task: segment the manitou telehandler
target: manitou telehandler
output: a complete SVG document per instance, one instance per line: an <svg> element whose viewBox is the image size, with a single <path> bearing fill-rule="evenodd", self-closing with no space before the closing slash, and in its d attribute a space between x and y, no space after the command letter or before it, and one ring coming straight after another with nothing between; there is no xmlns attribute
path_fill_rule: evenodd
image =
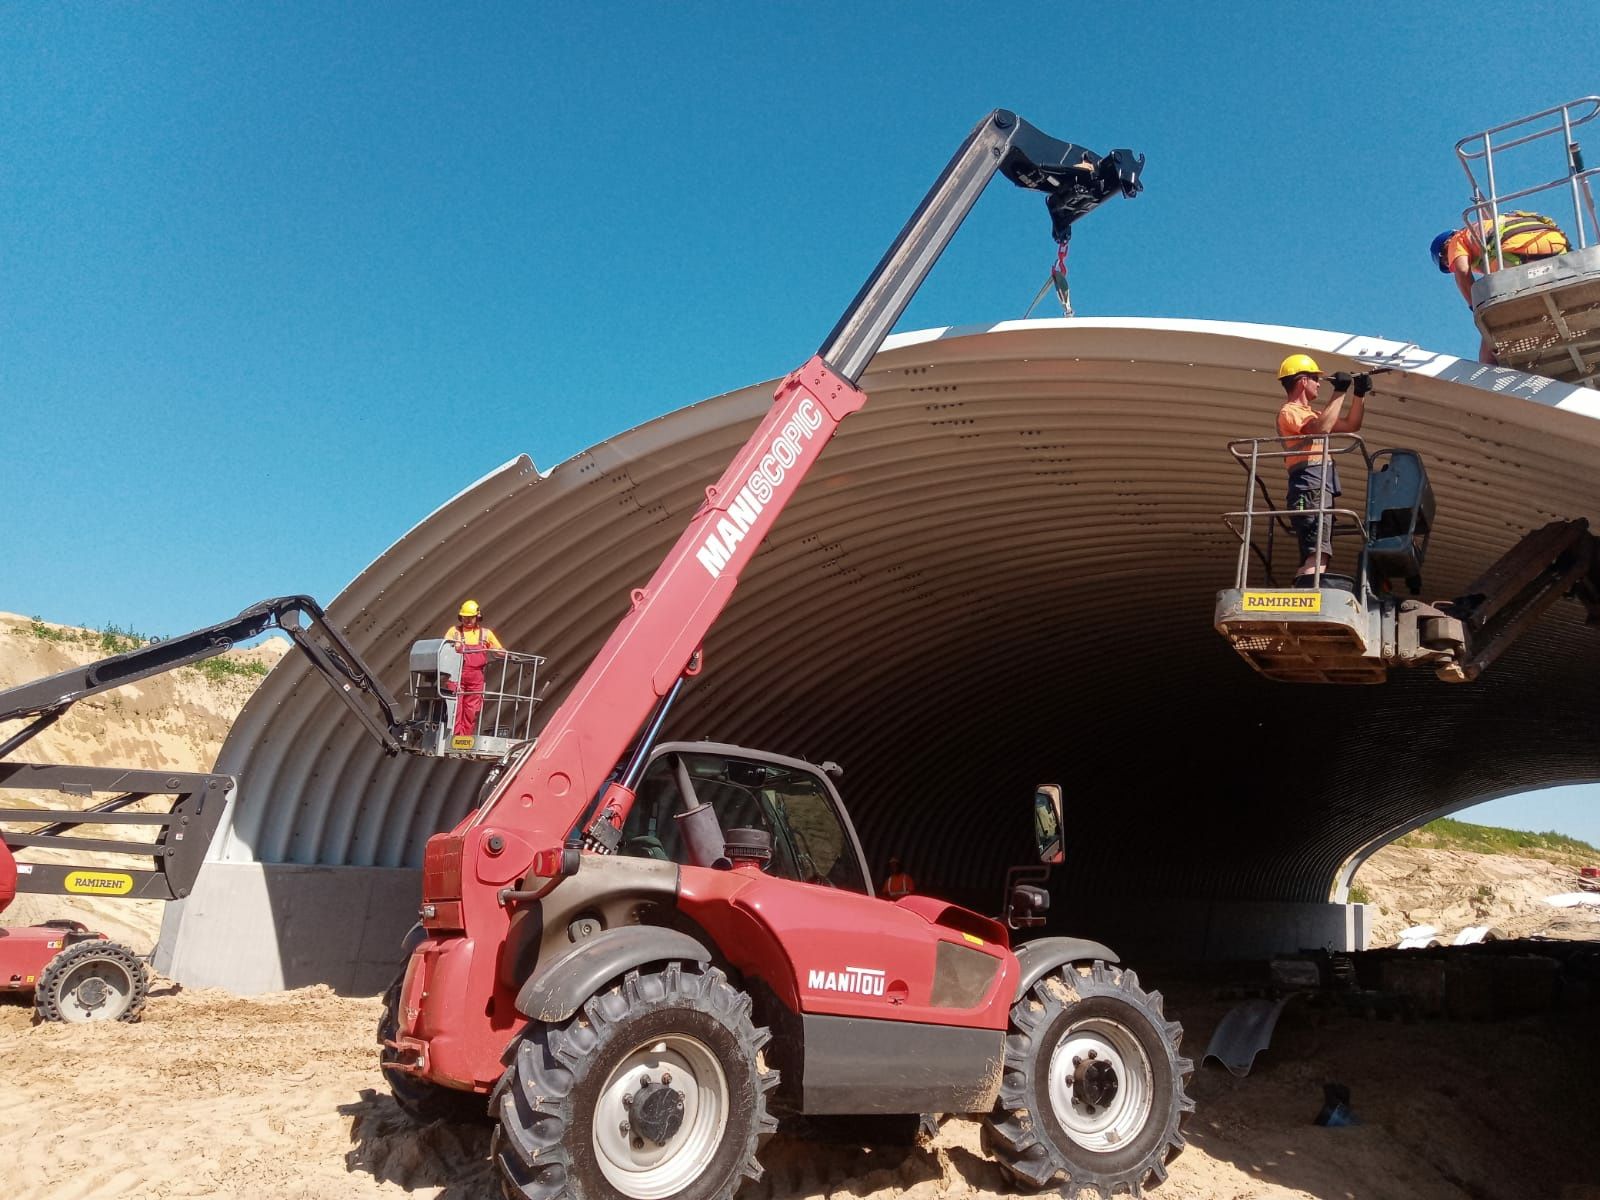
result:
<svg viewBox="0 0 1600 1200"><path fill-rule="evenodd" d="M1189 1061L1179 1056L1180 1028L1102 944L1053 936L1013 948L1007 924L926 896L879 900L828 767L728 744L656 741L671 703L699 665L698 648L761 542L842 420L867 402L854 383L994 173L1045 194L1056 241L1064 244L1073 222L1116 193L1135 196L1144 159L1122 149L1103 156L1049 137L1007 111L994 111L969 136L815 357L780 383L772 409L718 481L631 608L526 753L515 759L474 814L426 844L421 912L380 1028L384 1071L402 1108L422 1119L488 1107L496 1124L493 1146L506 1195L523 1200L720 1200L761 1172L757 1151L782 1114L981 1113L987 1147L1009 1175L1028 1188L1056 1184L1067 1196L1142 1192L1181 1147ZM1014 918L1036 912L1040 893L1023 888L1010 905ZM827 640L827 613L816 613L817 644Z"/></svg>

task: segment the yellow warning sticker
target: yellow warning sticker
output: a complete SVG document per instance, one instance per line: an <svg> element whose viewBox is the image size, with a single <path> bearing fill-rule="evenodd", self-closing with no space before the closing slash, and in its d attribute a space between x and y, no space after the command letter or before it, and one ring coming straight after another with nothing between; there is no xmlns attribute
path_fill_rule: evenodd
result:
<svg viewBox="0 0 1600 1200"><path fill-rule="evenodd" d="M67 874L64 886L69 893L120 895L131 893L135 882L130 874L121 872L78 870Z"/></svg>
<svg viewBox="0 0 1600 1200"><path fill-rule="evenodd" d="M453 736L451 744L453 749L464 749L469 750L473 748L474 744L474 738L470 736Z"/></svg>
<svg viewBox="0 0 1600 1200"><path fill-rule="evenodd" d="M1242 598L1242 607L1245 612L1301 613L1319 613L1321 609L1321 593L1314 590L1287 590L1283 591L1244 591Z"/></svg>

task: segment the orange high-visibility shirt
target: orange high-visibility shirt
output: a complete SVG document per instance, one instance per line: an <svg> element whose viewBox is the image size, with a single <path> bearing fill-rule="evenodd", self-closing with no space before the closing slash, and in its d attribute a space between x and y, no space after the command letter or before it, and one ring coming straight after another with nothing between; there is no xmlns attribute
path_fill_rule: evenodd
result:
<svg viewBox="0 0 1600 1200"><path fill-rule="evenodd" d="M1277 429L1280 438L1286 439L1285 448L1289 453L1285 460L1286 468L1291 469L1311 461L1311 453L1316 444L1311 436L1300 437L1318 418L1318 412L1308 404L1289 401L1280 408L1277 420Z"/></svg>
<svg viewBox="0 0 1600 1200"><path fill-rule="evenodd" d="M1566 252L1568 248L1566 235L1547 218L1534 214L1514 212L1502 213L1499 219L1499 228L1502 232L1501 256L1506 266L1520 265L1525 259L1536 259ZM1457 257L1466 257L1472 270L1480 274L1487 274L1498 268L1497 256L1483 246L1481 234L1492 229L1490 222L1485 220L1459 230L1446 245L1443 261L1451 267Z"/></svg>

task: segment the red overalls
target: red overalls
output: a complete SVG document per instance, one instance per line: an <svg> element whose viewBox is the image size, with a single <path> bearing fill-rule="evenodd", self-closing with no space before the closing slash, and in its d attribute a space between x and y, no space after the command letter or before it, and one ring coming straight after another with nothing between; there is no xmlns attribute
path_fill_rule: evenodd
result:
<svg viewBox="0 0 1600 1200"><path fill-rule="evenodd" d="M463 660L454 730L454 736L476 736L476 726L482 708L486 667L488 659L487 630L481 625L475 630L459 630L455 645L462 652ZM475 644L465 641L469 633L475 633L478 639Z"/></svg>

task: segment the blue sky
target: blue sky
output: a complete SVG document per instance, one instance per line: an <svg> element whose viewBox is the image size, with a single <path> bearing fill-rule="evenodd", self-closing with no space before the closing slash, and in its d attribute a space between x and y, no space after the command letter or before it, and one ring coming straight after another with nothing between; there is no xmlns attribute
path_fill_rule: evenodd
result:
<svg viewBox="0 0 1600 1200"><path fill-rule="evenodd" d="M1591 38L1550 36L1519 69L1469 66L1470 31L1503 22L1504 5L1052 4L508 5L9 5L0 10L0 376L6 435L0 609L162 635L213 622L264 596L303 591L325 599L444 498L521 450L545 468L609 435L690 402L784 372L811 354L968 128L997 105L1097 151L1125 145L1148 154L1145 196L1095 213L1073 243L1073 292L1080 313L1262 321L1383 335L1471 356L1477 343L1465 307L1423 251L1468 199L1451 146L1472 130L1600 89ZM1053 256L1040 200L992 187L900 325L903 329L1021 316ZM1521 4L1518 28L1572 30L1593 20L1586 6Z"/></svg>

